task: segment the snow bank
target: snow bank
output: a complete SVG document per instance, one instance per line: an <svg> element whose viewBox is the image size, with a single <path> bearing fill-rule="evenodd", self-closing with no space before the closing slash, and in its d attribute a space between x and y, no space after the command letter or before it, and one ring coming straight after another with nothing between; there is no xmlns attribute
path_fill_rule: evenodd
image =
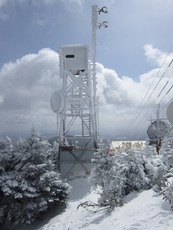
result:
<svg viewBox="0 0 173 230"><path fill-rule="evenodd" d="M97 202L99 195L97 190L93 190L93 191L89 193L83 198L79 200L71 201L69 203L66 211L59 215L49 220L47 224L38 229L41 230L74 230L78 229L95 230L103 230L107 229L112 230L123 230L121 229L130 230L149 230L153 229L162 230L172 230L173 222L173 214L169 207L168 203L162 200L162 196L157 194L152 190L144 191L140 193L134 192L130 194L125 198L125 202L124 206L116 208L113 212L108 212L105 210L100 211L95 213L86 209L82 207L78 207L80 203L87 201ZM72 182L82 190L82 188L86 191L86 187L89 186L84 183L82 187L83 181L80 178L79 181L74 181Z"/></svg>

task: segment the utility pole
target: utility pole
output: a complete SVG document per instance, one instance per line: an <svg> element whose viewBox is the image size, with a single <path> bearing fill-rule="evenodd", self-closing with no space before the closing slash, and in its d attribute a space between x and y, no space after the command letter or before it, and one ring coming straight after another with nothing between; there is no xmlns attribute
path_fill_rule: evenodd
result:
<svg viewBox="0 0 173 230"><path fill-rule="evenodd" d="M159 153L161 145L161 135L160 131L161 133L160 126L160 104L158 104L158 107L156 111L156 115L157 121L156 119L157 123L156 127L157 129L157 137L156 150L159 155Z"/></svg>

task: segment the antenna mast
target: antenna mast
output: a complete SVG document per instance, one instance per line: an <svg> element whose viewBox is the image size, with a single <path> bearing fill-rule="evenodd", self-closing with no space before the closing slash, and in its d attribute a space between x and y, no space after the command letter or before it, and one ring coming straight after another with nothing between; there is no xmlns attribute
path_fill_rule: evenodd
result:
<svg viewBox="0 0 173 230"><path fill-rule="evenodd" d="M97 146L98 144L98 128L99 124L98 117L98 100L96 94L97 89L96 87L97 83L96 78L96 33L97 29L103 27L107 28L108 26L108 25L107 21L101 22L103 23L98 23L98 14L103 13L108 13L107 7L105 6L100 9L99 10L98 5L92 5L92 43L93 53L92 58L93 58L92 62L93 66L93 72L92 70L93 76L93 99L94 117L94 123L96 136L95 137L95 142Z"/></svg>
<svg viewBox="0 0 173 230"><path fill-rule="evenodd" d="M98 6L97 5L93 5L92 8L92 40L93 56L93 74L93 98L94 118L95 134L95 143L97 146L98 142L98 114L97 112L98 108L97 108L98 106L96 94L96 34L97 26L98 14L97 10Z"/></svg>

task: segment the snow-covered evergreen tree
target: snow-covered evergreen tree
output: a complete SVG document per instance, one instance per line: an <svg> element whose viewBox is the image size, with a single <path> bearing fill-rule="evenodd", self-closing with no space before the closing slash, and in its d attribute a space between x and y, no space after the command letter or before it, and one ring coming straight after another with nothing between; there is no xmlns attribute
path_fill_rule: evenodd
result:
<svg viewBox="0 0 173 230"><path fill-rule="evenodd" d="M1 171L0 178L0 190L1 196L0 200L2 205L0 213L1 217L0 223L2 224L9 222L16 224L31 224L40 214L40 213L47 210L53 206L58 206L65 204L71 187L66 183L62 182L60 175L55 169L56 169L55 163L52 158L54 151L48 141L43 138L33 130L30 138L18 141L14 146L10 146L10 142L5 144L1 159L5 162L6 167ZM7 167L9 163L10 160L10 165Z"/></svg>
<svg viewBox="0 0 173 230"><path fill-rule="evenodd" d="M101 188L99 204L103 206L113 207L122 204L124 196L135 190L138 191L143 189L147 189L152 188L157 192L163 193L165 200L168 200L173 210L173 182L170 182L171 177L173 177L172 157L173 145L173 138L168 138L170 139L165 140L159 155L155 153L154 149L148 145L141 151L134 151L120 152L114 155L111 155L112 152L109 152L109 145L101 144L99 149L95 154L94 162L96 163L95 167L91 170L90 180L92 184Z"/></svg>
<svg viewBox="0 0 173 230"><path fill-rule="evenodd" d="M123 197L129 193L134 190L140 190L149 186L149 181L145 174L145 169L144 167L145 161L142 155L138 152L130 152L126 153L121 152L115 155L109 155L109 146L101 145L99 149L95 154L95 158L94 161L96 165L91 172L90 180L95 186L100 186L102 191L101 194L100 205L106 205L112 207L122 205L123 201Z"/></svg>
<svg viewBox="0 0 173 230"><path fill-rule="evenodd" d="M0 141L0 171L5 171L3 170L7 171L10 170L10 169L12 166L13 149L13 144L10 138L8 137L7 136L6 140L2 139Z"/></svg>
<svg viewBox="0 0 173 230"><path fill-rule="evenodd" d="M166 165L168 170L172 168L173 168L173 137L166 137L163 141L162 146L160 151L160 155L163 157L161 158L163 163Z"/></svg>
<svg viewBox="0 0 173 230"><path fill-rule="evenodd" d="M161 161L163 162L164 166L164 170L162 169L160 170L163 176L162 176L163 178L160 183L161 183L161 191L163 195L163 199L166 200L170 203L172 211L173 209L173 137L165 137L162 144L161 151L160 149Z"/></svg>
<svg viewBox="0 0 173 230"><path fill-rule="evenodd" d="M94 186L103 186L105 182L107 179L109 172L110 169L113 162L111 156L107 153L109 153L109 143L105 143L101 142L99 145L99 149L94 153L94 159L91 161L97 165L91 170L90 182L91 181Z"/></svg>
<svg viewBox="0 0 173 230"><path fill-rule="evenodd" d="M59 161L58 157L59 159L59 143L55 141L53 142L52 151L52 159L53 163L55 166L55 170L58 171L60 170Z"/></svg>
<svg viewBox="0 0 173 230"><path fill-rule="evenodd" d="M138 191L142 189L146 188L149 186L149 182L148 179L145 174L145 168L144 166L146 161L145 160L145 159L141 153L142 152L136 151L128 151L128 152L121 155L117 157L117 160L121 162L119 163L124 165L123 170L123 172L126 178L126 194L130 193L132 191Z"/></svg>
<svg viewBox="0 0 173 230"><path fill-rule="evenodd" d="M166 184L167 179L166 178L167 170L165 165L162 160L162 156L157 154L156 153L153 148L153 147L149 145L146 142L146 146L143 150L142 153L145 158L145 163L144 165L145 169L145 173L148 178L150 182L150 186L157 192L163 191L162 190Z"/></svg>
<svg viewBox="0 0 173 230"><path fill-rule="evenodd" d="M141 149L142 153L142 155L146 157L147 158L152 158L155 154L156 156L155 147L151 145L150 145L148 141L147 140L143 149Z"/></svg>
<svg viewBox="0 0 173 230"><path fill-rule="evenodd" d="M166 201L168 201L171 207L171 208L173 212L173 180L172 180L168 181L168 182L165 187L163 191L163 199Z"/></svg>
<svg viewBox="0 0 173 230"><path fill-rule="evenodd" d="M101 197L98 203L102 206L108 206L113 207L119 205L121 205L122 201L123 194L124 192L122 188L123 188L124 183L122 177L120 178L118 174L117 173L117 168L115 162L115 156L109 154L109 152L110 146L108 142L106 143L102 142L99 144L99 148L97 152L95 152L93 162L96 163L95 167L91 170L90 179L91 184L96 187L99 186L101 189Z"/></svg>

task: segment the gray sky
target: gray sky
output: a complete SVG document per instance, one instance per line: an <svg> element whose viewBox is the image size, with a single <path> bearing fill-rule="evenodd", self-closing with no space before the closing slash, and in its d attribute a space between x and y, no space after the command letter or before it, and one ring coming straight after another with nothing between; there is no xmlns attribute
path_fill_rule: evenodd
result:
<svg viewBox="0 0 173 230"><path fill-rule="evenodd" d="M96 4L100 7L107 6L110 13L98 16L99 21L108 21L110 27L97 31L97 68L98 88L100 119L100 133L115 136L125 136L130 132L134 136L145 135L150 117L154 118L157 104L161 102L161 115L165 118L166 105L171 100L173 91L166 94L173 83L172 77L173 69L172 64L167 68L173 56L173 0L111 0L107 1L97 0L0 0L0 79L0 134L7 134L16 133L20 136L29 131L33 124L40 132L56 132L56 117L50 108L50 94L61 87L59 76L59 60L57 52L59 46L73 44L88 44L91 52L91 4Z"/></svg>

